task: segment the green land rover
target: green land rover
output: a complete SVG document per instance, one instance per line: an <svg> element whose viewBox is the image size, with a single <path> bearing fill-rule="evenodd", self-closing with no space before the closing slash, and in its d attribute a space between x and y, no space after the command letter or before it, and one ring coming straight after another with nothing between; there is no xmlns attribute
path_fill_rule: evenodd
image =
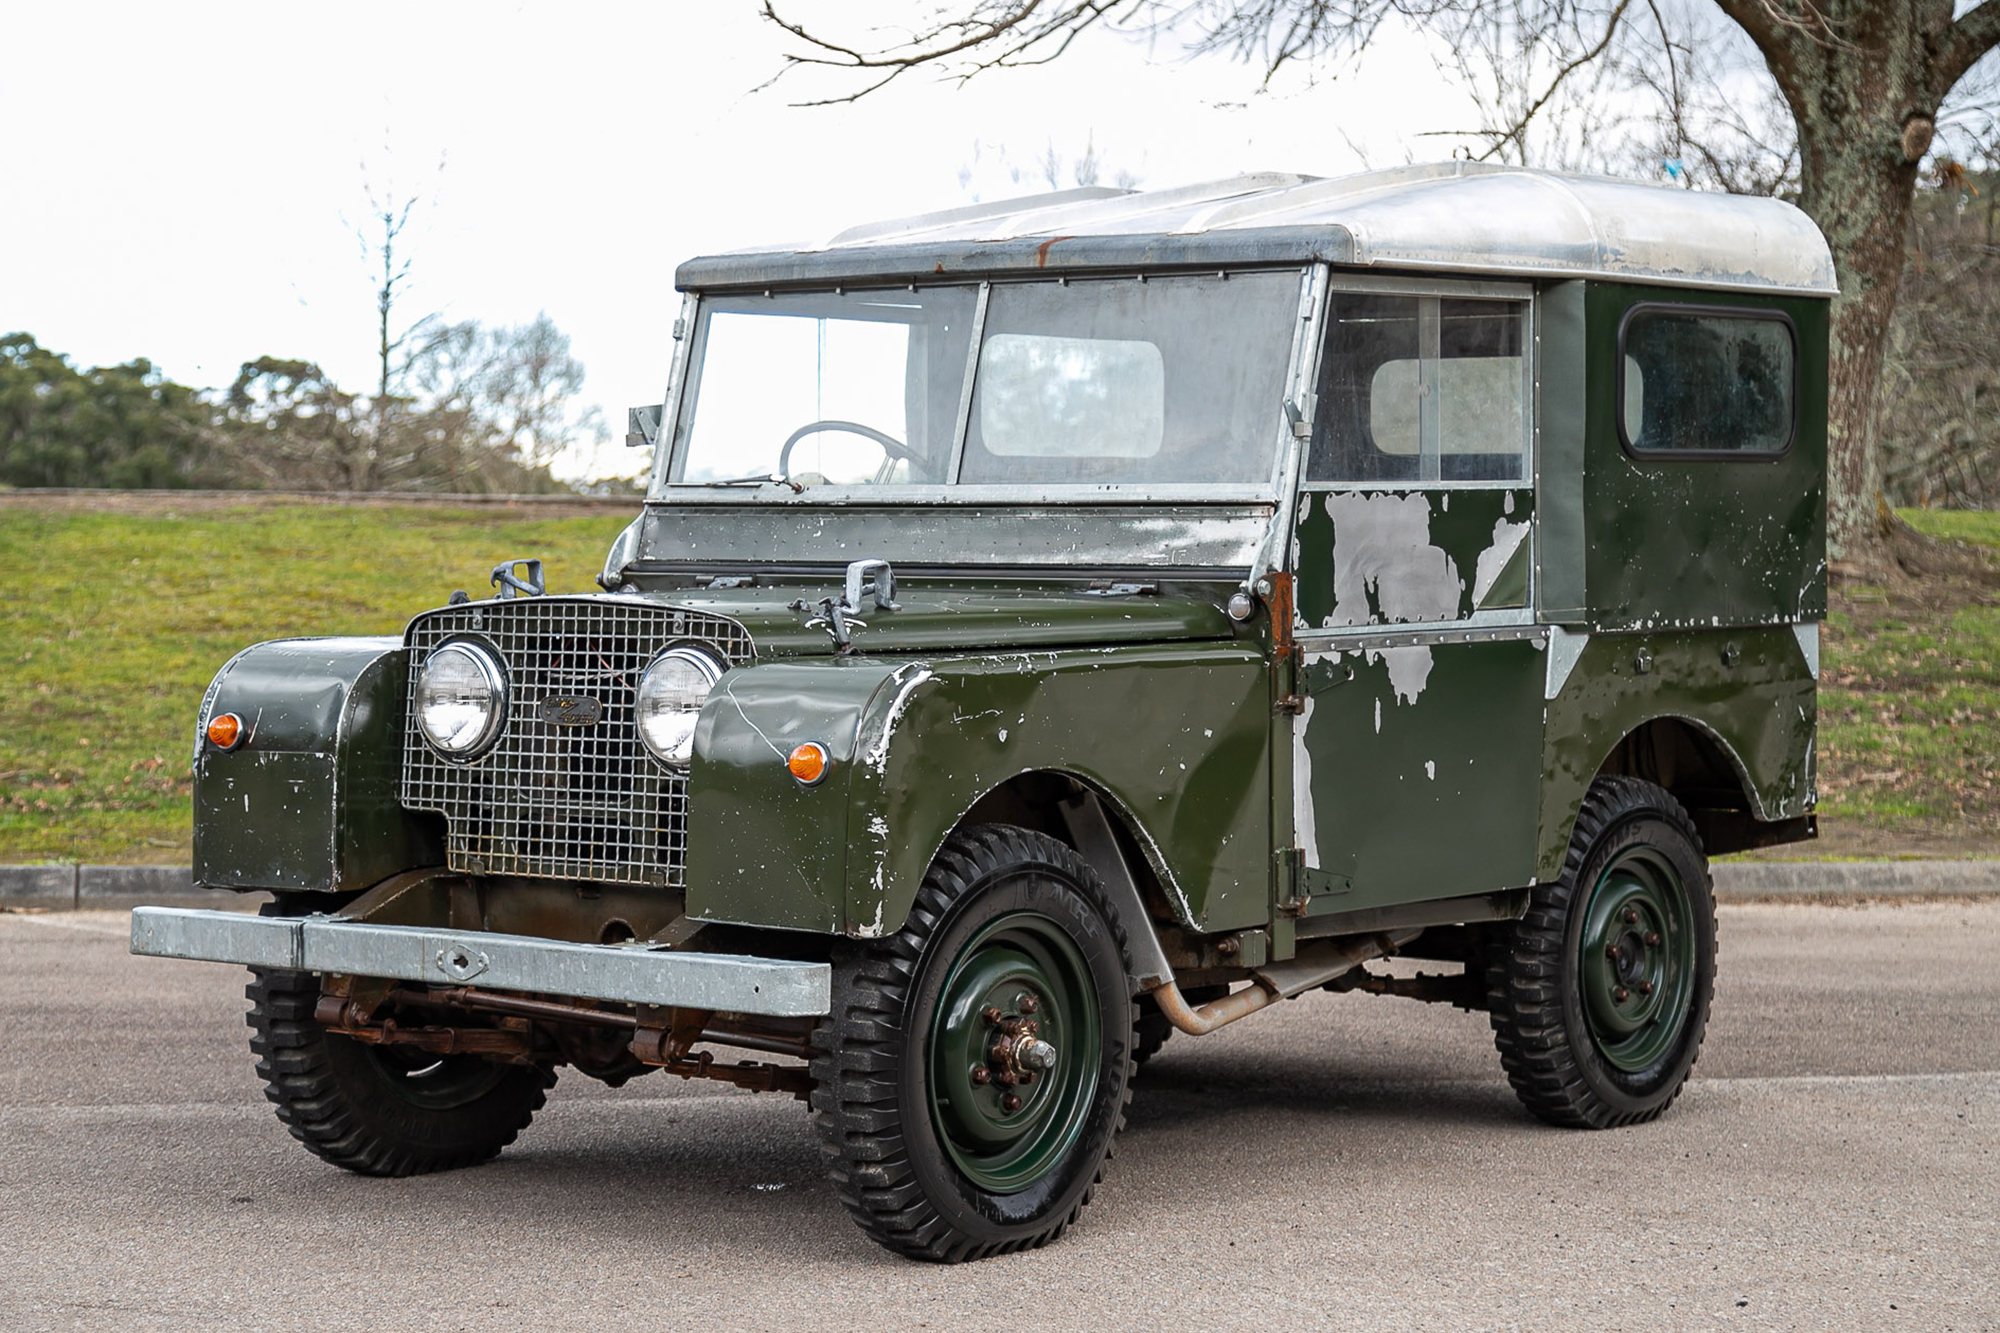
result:
<svg viewBox="0 0 2000 1333"><path fill-rule="evenodd" d="M1685 1082L1704 1036L1716 959L1708 855L1814 837L1817 628L1825 610L1824 497L1829 251L1809 220L1783 202L1460 163L1329 179L1267 174L1151 193L1088 189L859 227L815 247L742 251L688 262L666 401L632 416L655 461L643 510L612 546L596 594L547 596L532 563L496 569L497 595L422 611L399 638L288 639L247 648L222 669L201 704L195 763L195 879L209 888L273 894L262 914L143 907L133 915L135 953L249 964L252 1046L278 1116L312 1153L361 1174L402 1175L481 1163L523 1131L565 1065L614 1085L656 1069L806 1100L836 1192L869 1236L906 1256L959 1261L1045 1243L1074 1221L1100 1181L1140 1064L1174 1033L1205 1034L1311 990L1369 990L1488 1012L1504 1068L1529 1111L1555 1125L1610 1128L1659 1116ZM1439 961L1431 975L1368 966L1393 954Z"/></svg>

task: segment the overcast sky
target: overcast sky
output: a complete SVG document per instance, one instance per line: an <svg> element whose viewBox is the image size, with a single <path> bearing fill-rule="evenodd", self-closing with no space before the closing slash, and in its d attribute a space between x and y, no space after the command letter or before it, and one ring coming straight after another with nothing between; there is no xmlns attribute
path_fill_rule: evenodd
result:
<svg viewBox="0 0 2000 1333"><path fill-rule="evenodd" d="M420 193L408 314L519 324L546 310L588 369L587 393L622 435L625 405L659 400L676 306L672 269L688 256L767 240L823 237L855 222L1043 190L1036 164L1050 145L1071 161L1093 143L1105 166L1155 188L1266 168L1322 174L1449 156L1456 141L1420 133L1467 124L1470 113L1417 41L1391 36L1374 46L1364 72L1316 85L1291 77L1264 91L1257 70L1105 33L1045 69L995 73L961 86L920 74L855 106L795 110L787 102L837 85L788 79L761 93L791 39L757 18L751 0L509 5L405 2L340 5L12 6L4 22L10 126L0 150L0 332L21 329L85 367L149 356L177 381L226 386L242 361L266 354L317 360L346 388L370 389L375 335L372 286L351 228L367 215L367 188ZM853 14L920 15L926 2L797 0L780 10L862 31ZM638 459L616 448L558 465L568 475L632 470Z"/></svg>

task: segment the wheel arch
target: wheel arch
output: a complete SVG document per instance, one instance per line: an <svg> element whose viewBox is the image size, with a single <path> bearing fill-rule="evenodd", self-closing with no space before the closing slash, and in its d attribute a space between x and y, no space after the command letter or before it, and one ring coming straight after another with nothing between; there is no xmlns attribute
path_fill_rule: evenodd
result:
<svg viewBox="0 0 2000 1333"><path fill-rule="evenodd" d="M1592 777L1628 776L1649 781L1666 790L1692 817L1707 855L1716 855L1766 844L1756 828L1770 819L1747 764L1725 737L1701 719L1677 713L1660 713L1629 728L1605 753Z"/></svg>
<svg viewBox="0 0 2000 1333"><path fill-rule="evenodd" d="M1103 785L1082 774L1061 768L1042 768L1019 773L993 786L968 808L949 832L974 824L994 822L1018 824L1051 835L1079 854L1108 883L1127 873L1137 885L1153 927L1170 923L1195 927L1192 909L1155 841L1131 807ZM1099 863L1100 856L1076 837L1061 808L1062 802L1084 792L1094 797L1104 811L1124 863L1122 868Z"/></svg>
<svg viewBox="0 0 2000 1333"><path fill-rule="evenodd" d="M1128 874L1139 892L1153 930L1164 924L1195 925L1193 910L1158 845L1129 805L1103 784L1067 768L1052 766L1023 770L994 783L951 818L939 821L922 864L932 866L950 838L961 830L983 824L1013 825L1048 835L1074 851L1109 884ZM897 906L889 881L862 882L868 900L855 903L848 935L873 939L900 929L909 903ZM1063 810L1064 803L1084 795L1098 802L1113 833L1115 852L1089 847L1078 838ZM1108 853L1122 858L1122 866L1104 863Z"/></svg>

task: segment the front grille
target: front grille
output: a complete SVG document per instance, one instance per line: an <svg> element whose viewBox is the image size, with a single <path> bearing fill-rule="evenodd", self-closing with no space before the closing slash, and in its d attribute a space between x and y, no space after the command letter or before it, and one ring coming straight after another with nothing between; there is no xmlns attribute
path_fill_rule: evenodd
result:
<svg viewBox="0 0 2000 1333"><path fill-rule="evenodd" d="M641 746L634 724L634 698L640 674L662 647L691 639L711 645L736 665L749 661L754 650L745 628L726 618L641 602L629 595L605 595L503 599L448 607L418 616L405 633L411 653L410 705L403 764L403 804L443 814L448 822L448 864L454 870L643 885L682 885L686 856L687 778L657 763ZM425 743L415 721L415 691L421 669L431 652L455 637L483 641L506 665L510 685L507 726L492 750L467 764L443 759ZM589 726L557 726L541 717L545 698L593 697L603 709Z"/></svg>

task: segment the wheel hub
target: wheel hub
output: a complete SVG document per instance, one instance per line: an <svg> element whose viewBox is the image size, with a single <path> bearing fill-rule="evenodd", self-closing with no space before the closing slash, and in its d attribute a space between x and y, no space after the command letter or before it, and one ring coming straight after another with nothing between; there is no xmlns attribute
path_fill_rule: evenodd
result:
<svg viewBox="0 0 2000 1333"><path fill-rule="evenodd" d="M1685 1023L1693 985L1693 925L1686 889L1670 864L1649 847L1630 847L1608 866L1595 885L1585 911L1579 948L1580 989L1586 1021L1599 1054L1611 1065L1629 1071L1643 1070L1671 1048Z"/></svg>
<svg viewBox="0 0 2000 1333"><path fill-rule="evenodd" d="M1054 921L1023 912L990 924L962 949L945 982L933 1024L929 1068L932 1117L947 1153L970 1179L997 1193L1025 1188L1054 1165L1077 1137L1096 1082L1101 1029L1095 994L1084 959Z"/></svg>

